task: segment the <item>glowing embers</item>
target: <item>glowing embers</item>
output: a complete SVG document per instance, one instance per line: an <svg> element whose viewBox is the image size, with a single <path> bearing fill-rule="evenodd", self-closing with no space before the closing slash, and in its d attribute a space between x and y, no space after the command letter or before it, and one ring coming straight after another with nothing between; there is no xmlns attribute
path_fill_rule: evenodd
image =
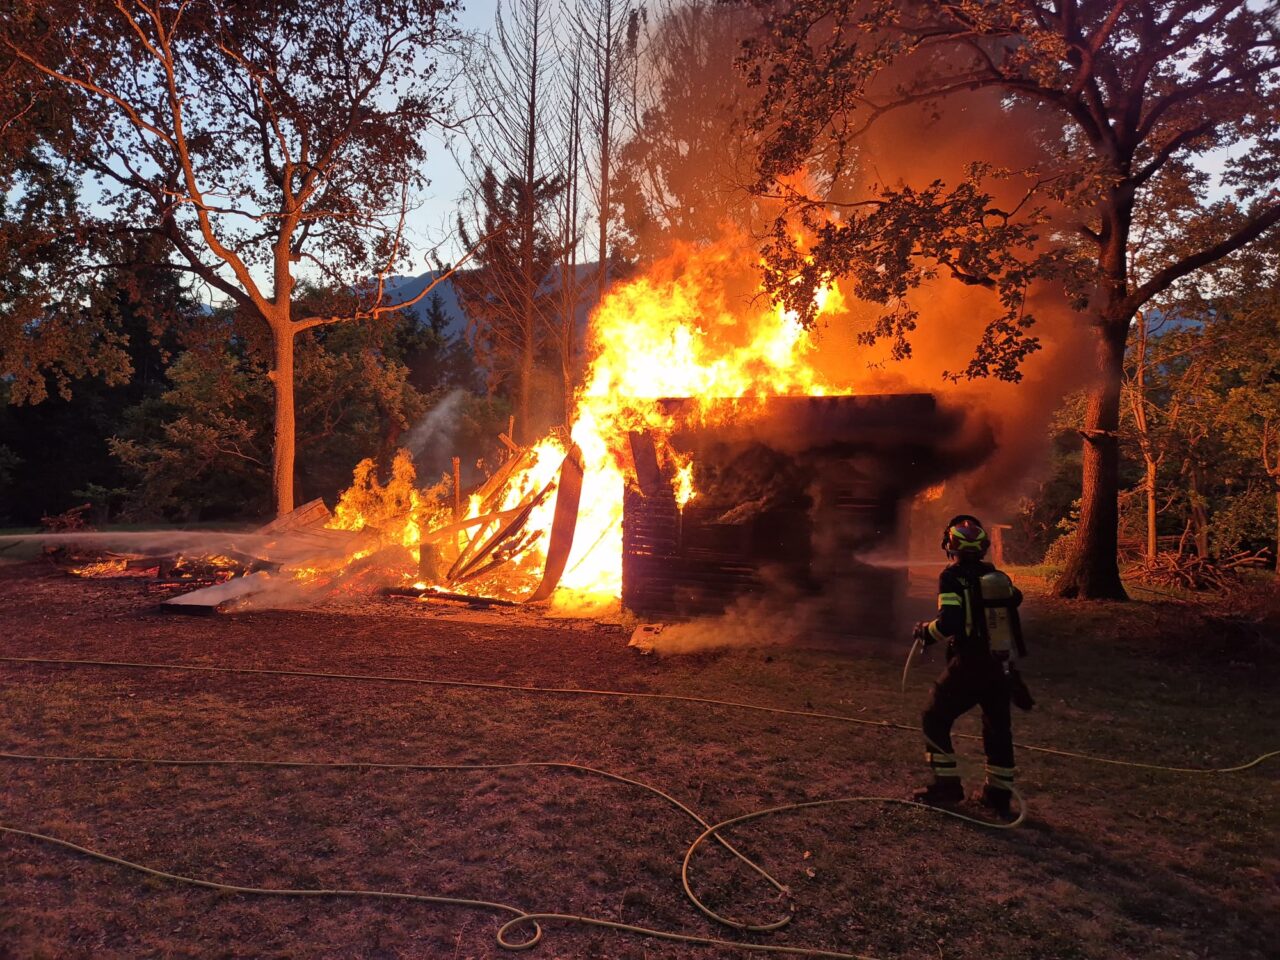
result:
<svg viewBox="0 0 1280 960"><path fill-rule="evenodd" d="M92 579L106 579L123 578L145 580L153 587L179 587L202 586L223 582L243 573L253 563L251 558L209 554L171 555L117 554L78 563L66 568L71 575Z"/></svg>
<svg viewBox="0 0 1280 960"><path fill-rule="evenodd" d="M131 576L140 577L150 576L154 568L129 570L129 559L121 557L89 562L69 568L68 572L76 576L88 578L102 578Z"/></svg>

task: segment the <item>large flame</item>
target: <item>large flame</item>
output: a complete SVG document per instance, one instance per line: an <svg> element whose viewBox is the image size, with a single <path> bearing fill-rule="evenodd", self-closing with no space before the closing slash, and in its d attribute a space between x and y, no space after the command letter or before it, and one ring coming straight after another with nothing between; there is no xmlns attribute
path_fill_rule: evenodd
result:
<svg viewBox="0 0 1280 960"><path fill-rule="evenodd" d="M681 508L695 496L692 464L664 445L674 425L653 400L677 397L698 400L696 415L709 422L719 417L716 400L833 393L834 387L815 370L813 338L794 317L774 306L760 290L748 239L737 236L714 246L678 248L639 277L613 286L589 318L588 370L577 396L568 438L558 431L528 449L497 495L473 496L463 511L465 519L513 511L550 487L551 493L537 501L514 545L520 549L512 559L449 589L481 595L520 599L532 592L542 577L556 502L554 486L571 443L580 448L585 469L572 550L552 600L553 609L570 614L595 614L616 604L622 591L622 496L631 466L630 433L644 430L654 437L668 462L674 494ZM395 542L418 551L424 532L457 520L426 509L426 501L412 486L411 464L398 459L391 485L379 487L368 462L357 469L357 481L341 501L330 526L351 530L376 525ZM502 529L501 519L434 538L433 546L447 562ZM820 294L819 309L828 314L843 308L838 290L828 289Z"/></svg>

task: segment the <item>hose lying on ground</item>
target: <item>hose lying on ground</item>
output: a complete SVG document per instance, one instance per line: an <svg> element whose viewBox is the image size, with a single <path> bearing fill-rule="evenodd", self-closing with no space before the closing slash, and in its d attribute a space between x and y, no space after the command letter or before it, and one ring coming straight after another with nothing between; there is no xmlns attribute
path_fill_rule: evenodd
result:
<svg viewBox="0 0 1280 960"><path fill-rule="evenodd" d="M154 766L337 769L362 769L463 772L508 769L556 769L598 776L646 790L680 810L704 829L688 847L681 865L683 893L707 918L747 933L774 932L790 923L791 912L774 921L756 923L726 917L711 908L693 891L689 868L697 849L712 837L782 894L790 893L786 886L724 839L720 831L745 822L792 811L858 803L885 803L919 808L991 829L1013 829L1025 819L1025 805L1020 793L1014 790L1020 812L1012 822L990 822L955 811L892 797L854 796L782 805L752 812L713 825L666 791L647 783L597 768L565 761L531 761L479 764L424 764L356 761L302 761L284 760L153 758L109 756L73 756L0 752L0 760L39 763L137 764ZM728 947L747 951L851 960L876 960L870 956L805 947L732 941L571 914L529 911L501 902L383 890L267 888L225 883L167 872L50 835L0 824L0 832L45 842L154 877L183 884L237 894L282 897L333 897L394 899L488 910L514 915L496 931L497 942L507 950L524 950L536 946L544 936L540 921L571 923L696 945ZM512 940L512 932L529 924L533 933L525 940Z"/></svg>
<svg viewBox="0 0 1280 960"><path fill-rule="evenodd" d="M987 828L1012 829L1024 822L1027 806L1015 788L1018 812L1013 822L990 822L955 811L892 797L853 796L796 803L755 811L712 824L666 792L647 783L597 768L561 761L532 761L492 764L409 764L399 763L88 757L0 753L1 760L32 762L115 763L190 766L229 766L390 769L456 771L514 768L556 768L596 775L649 791L673 805L705 828L687 849L681 871L684 893L703 914L719 923L748 932L770 932L787 925L792 915L763 924L731 919L712 910L694 893L689 877L690 863L699 846L712 837L781 893L787 893L785 886L726 841L719 832L736 825L791 811L872 802L918 807ZM874 960L866 956L811 948L729 941L569 914L529 912L513 905L487 901L378 890L281 889L233 885L165 872L46 834L0 825L0 832L46 842L143 873L179 883L249 895L313 897L317 896L397 899L491 910L515 915L497 930L498 944L509 950L532 949L544 936L539 921L568 922L685 943L771 953L859 960ZM475 688L527 694L552 694L651 699L697 703L783 715L842 722L919 733L916 727L904 724L684 695L552 687L523 687L487 682L269 669L62 659L0 657L0 662L281 676L364 682L388 682ZM1151 770L1198 774L1241 772L1280 754L1280 750L1266 753L1246 763L1224 768L1183 768L1110 759L1044 747L1018 745L1023 749L1076 759ZM532 924L532 935L526 940L511 940L511 932Z"/></svg>
<svg viewBox="0 0 1280 960"><path fill-rule="evenodd" d="M297 670L184 664L0 656L0 663L63 666L78 666L293 677L330 680L408 684L490 690L520 694L565 695L628 699L643 699L695 703L780 715L831 721L920 734L920 726L889 721L873 720L823 712L775 707L739 701L642 691L622 691L567 687L520 686L493 682L367 674L346 674ZM1017 749L1097 763L1156 771L1190 774L1220 774L1242 772L1280 755L1280 750L1267 752L1240 764L1227 767L1181 767L1122 760L1029 744L1015 743ZM953 735L957 739L980 740L981 735L958 733Z"/></svg>

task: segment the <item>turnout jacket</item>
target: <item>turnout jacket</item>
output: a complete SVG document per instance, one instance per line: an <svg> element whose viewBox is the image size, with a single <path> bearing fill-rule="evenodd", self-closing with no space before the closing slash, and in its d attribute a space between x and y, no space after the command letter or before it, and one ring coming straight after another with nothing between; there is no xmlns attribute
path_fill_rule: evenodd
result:
<svg viewBox="0 0 1280 960"><path fill-rule="evenodd" d="M946 642L948 655L966 659L989 656L990 649L983 611L979 581L982 576L997 569L994 565L978 559L962 557L942 571L939 578L938 616L926 626L933 640ZM1021 592L1014 588L1013 607L1020 605L1022 598Z"/></svg>

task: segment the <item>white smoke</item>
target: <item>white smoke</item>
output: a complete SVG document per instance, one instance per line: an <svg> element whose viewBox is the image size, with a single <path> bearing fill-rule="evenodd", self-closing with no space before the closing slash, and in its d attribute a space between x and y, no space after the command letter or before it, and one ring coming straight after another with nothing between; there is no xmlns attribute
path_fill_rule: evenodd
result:
<svg viewBox="0 0 1280 960"><path fill-rule="evenodd" d="M453 451L457 448L455 442L467 394L465 390L459 388L450 392L425 414L409 431L403 444L412 453L422 475L443 472L449 468Z"/></svg>
<svg viewBox="0 0 1280 960"><path fill-rule="evenodd" d="M10 543L38 544L48 547L59 546L116 552L125 557L152 557L185 555L192 558L224 555L236 558L254 559L284 566L341 560L351 553L354 535L345 531L313 530L303 529L276 533L193 530L108 531L60 533L36 533L0 536L0 546Z"/></svg>
<svg viewBox="0 0 1280 960"><path fill-rule="evenodd" d="M803 644L815 626L820 623L825 601L821 596L802 596L791 583L779 577L774 569L766 566L759 573L766 587L763 592L740 595L720 616L698 618L689 621L641 626L633 636L632 644L646 653L655 653L660 656L677 655L732 648L759 648Z"/></svg>

